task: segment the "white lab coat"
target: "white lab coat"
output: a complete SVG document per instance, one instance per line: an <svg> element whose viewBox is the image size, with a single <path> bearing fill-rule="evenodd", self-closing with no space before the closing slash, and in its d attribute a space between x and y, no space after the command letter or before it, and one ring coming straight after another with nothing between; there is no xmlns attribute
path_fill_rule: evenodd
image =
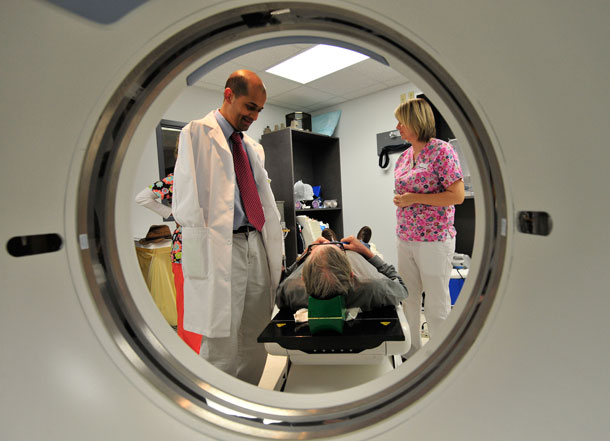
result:
<svg viewBox="0 0 610 441"><path fill-rule="evenodd" d="M202 119L191 122L184 127L180 135L178 155L175 167L172 210L176 222L181 225L183 242L182 261L184 280L184 329L204 335L209 338L229 337L230 333L231 315L231 272L235 185L236 181L231 151L213 111ZM248 154L263 208L265 219L262 235L270 271L271 283L269 294L274 305L275 291L280 279L283 248L283 240L279 214L264 165L264 152L263 147L245 134L243 142Z"/></svg>

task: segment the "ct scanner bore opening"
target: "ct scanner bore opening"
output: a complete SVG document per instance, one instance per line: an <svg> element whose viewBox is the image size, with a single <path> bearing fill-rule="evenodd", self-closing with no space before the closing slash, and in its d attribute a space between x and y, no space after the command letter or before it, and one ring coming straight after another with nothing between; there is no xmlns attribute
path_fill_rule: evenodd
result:
<svg viewBox="0 0 610 441"><path fill-rule="evenodd" d="M136 371L178 406L210 423L220 425L235 432L271 438L320 438L343 434L372 425L411 405L438 384L462 358L477 337L492 305L505 258L507 209L502 178L492 142L484 123L465 93L439 62L409 38L370 18L339 8L301 3L276 2L254 5L226 11L207 18L180 31L140 61L109 100L90 139L80 178L77 213L77 232L81 245L81 259L93 300L110 334ZM332 35L328 38L348 43L356 41L375 52L386 54L406 66L420 78L426 90L434 93L448 110L464 136L464 144L471 150L480 178L481 201L477 207L477 229L482 229L478 271L469 283L471 291L447 336L421 365L389 386L354 400L327 403L319 402L316 408L284 406L240 396L225 384L215 384L194 375L157 339L133 301L124 272L120 264L115 217L116 183L131 139L147 110L170 82L184 72L196 70L198 61L213 52L230 50L245 45L245 41L261 41L285 35ZM249 417L232 416L217 410L210 402L217 403ZM285 9L289 11L277 16L271 12Z"/></svg>

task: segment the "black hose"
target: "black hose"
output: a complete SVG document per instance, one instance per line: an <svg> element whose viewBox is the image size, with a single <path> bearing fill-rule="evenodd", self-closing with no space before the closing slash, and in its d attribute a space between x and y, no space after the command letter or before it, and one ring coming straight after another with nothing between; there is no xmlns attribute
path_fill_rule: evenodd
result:
<svg viewBox="0 0 610 441"><path fill-rule="evenodd" d="M383 148L379 156L379 167L383 169L384 169L388 166L389 162L389 156L387 148Z"/></svg>

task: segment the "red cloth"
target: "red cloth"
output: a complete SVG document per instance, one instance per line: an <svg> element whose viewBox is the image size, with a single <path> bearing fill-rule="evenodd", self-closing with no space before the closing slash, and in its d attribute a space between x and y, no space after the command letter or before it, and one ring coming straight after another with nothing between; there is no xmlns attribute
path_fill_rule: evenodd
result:
<svg viewBox="0 0 610 441"><path fill-rule="evenodd" d="M182 269L182 264L173 262L172 264L172 268L174 276L174 281L176 292L177 323L177 330L178 336L182 338L197 354L199 354L202 340L202 335L184 330L183 324L184 312L184 290L183 292L184 279Z"/></svg>
<svg viewBox="0 0 610 441"><path fill-rule="evenodd" d="M241 137L238 132L234 132L231 136L233 143L233 159L237 182L246 215L250 223L260 232L265 224L265 219L260 198L246 152L243 147Z"/></svg>

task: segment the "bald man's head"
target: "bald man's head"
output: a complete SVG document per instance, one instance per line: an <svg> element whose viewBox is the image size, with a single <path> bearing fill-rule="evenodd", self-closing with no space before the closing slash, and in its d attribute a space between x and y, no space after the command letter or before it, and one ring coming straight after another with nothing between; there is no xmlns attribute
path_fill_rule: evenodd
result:
<svg viewBox="0 0 610 441"><path fill-rule="evenodd" d="M220 112L236 131L246 131L254 121L258 118L258 114L262 111L266 100L266 90L262 81L255 73L248 70L239 70L232 73L227 80L224 92L223 102Z"/></svg>

